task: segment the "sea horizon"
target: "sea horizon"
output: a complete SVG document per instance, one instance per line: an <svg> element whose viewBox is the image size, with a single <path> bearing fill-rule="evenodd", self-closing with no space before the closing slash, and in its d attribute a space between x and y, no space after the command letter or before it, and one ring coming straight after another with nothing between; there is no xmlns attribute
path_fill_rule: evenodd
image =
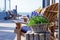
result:
<svg viewBox="0 0 60 40"><path fill-rule="evenodd" d="M32 12L18 12L20 13L16 13L23 16L27 16L27 15L31 16Z"/></svg>

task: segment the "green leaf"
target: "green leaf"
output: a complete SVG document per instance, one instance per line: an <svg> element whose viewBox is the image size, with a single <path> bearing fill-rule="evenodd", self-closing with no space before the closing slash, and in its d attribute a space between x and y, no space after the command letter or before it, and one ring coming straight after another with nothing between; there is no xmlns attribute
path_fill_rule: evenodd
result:
<svg viewBox="0 0 60 40"><path fill-rule="evenodd" d="M27 24L29 26L31 26L35 24L41 24L39 23L45 24L43 23L48 23L48 20L43 16L33 16L33 18L32 16Z"/></svg>

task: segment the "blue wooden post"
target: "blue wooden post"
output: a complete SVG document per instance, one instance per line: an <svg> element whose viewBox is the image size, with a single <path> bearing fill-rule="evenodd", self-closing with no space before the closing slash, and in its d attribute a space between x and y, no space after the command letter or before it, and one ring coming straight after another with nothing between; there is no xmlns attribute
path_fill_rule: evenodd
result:
<svg viewBox="0 0 60 40"><path fill-rule="evenodd" d="M42 1L43 5L43 8L49 5L50 5L50 0L44 0Z"/></svg>
<svg viewBox="0 0 60 40"><path fill-rule="evenodd" d="M42 1L43 7L44 9L45 6L45 0Z"/></svg>

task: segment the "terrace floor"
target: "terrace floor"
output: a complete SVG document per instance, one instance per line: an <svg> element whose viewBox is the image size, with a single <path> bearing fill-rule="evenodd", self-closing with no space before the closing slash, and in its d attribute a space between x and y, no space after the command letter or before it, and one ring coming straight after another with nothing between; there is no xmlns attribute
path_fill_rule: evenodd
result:
<svg viewBox="0 0 60 40"><path fill-rule="evenodd" d="M9 21L0 21L0 40L17 40L16 33L14 33L14 30L16 26L15 23L13 23ZM23 37L22 35L21 40L26 40L24 36ZM57 38L56 40L58 40ZM58 31L58 30L57 29L57 31ZM56 34L56 33L55 32L55 34Z"/></svg>
<svg viewBox="0 0 60 40"><path fill-rule="evenodd" d="M17 40L16 34L14 32L15 27L16 27L15 23L0 23L0 40ZM25 37L22 36L22 40L25 40Z"/></svg>

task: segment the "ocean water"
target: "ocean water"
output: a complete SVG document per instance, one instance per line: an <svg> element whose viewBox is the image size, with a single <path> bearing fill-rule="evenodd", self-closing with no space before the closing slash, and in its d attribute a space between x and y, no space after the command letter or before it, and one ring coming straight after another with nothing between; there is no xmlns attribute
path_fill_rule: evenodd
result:
<svg viewBox="0 0 60 40"><path fill-rule="evenodd" d="M32 12L19 12L18 14L23 16L27 16L27 15L31 16Z"/></svg>

